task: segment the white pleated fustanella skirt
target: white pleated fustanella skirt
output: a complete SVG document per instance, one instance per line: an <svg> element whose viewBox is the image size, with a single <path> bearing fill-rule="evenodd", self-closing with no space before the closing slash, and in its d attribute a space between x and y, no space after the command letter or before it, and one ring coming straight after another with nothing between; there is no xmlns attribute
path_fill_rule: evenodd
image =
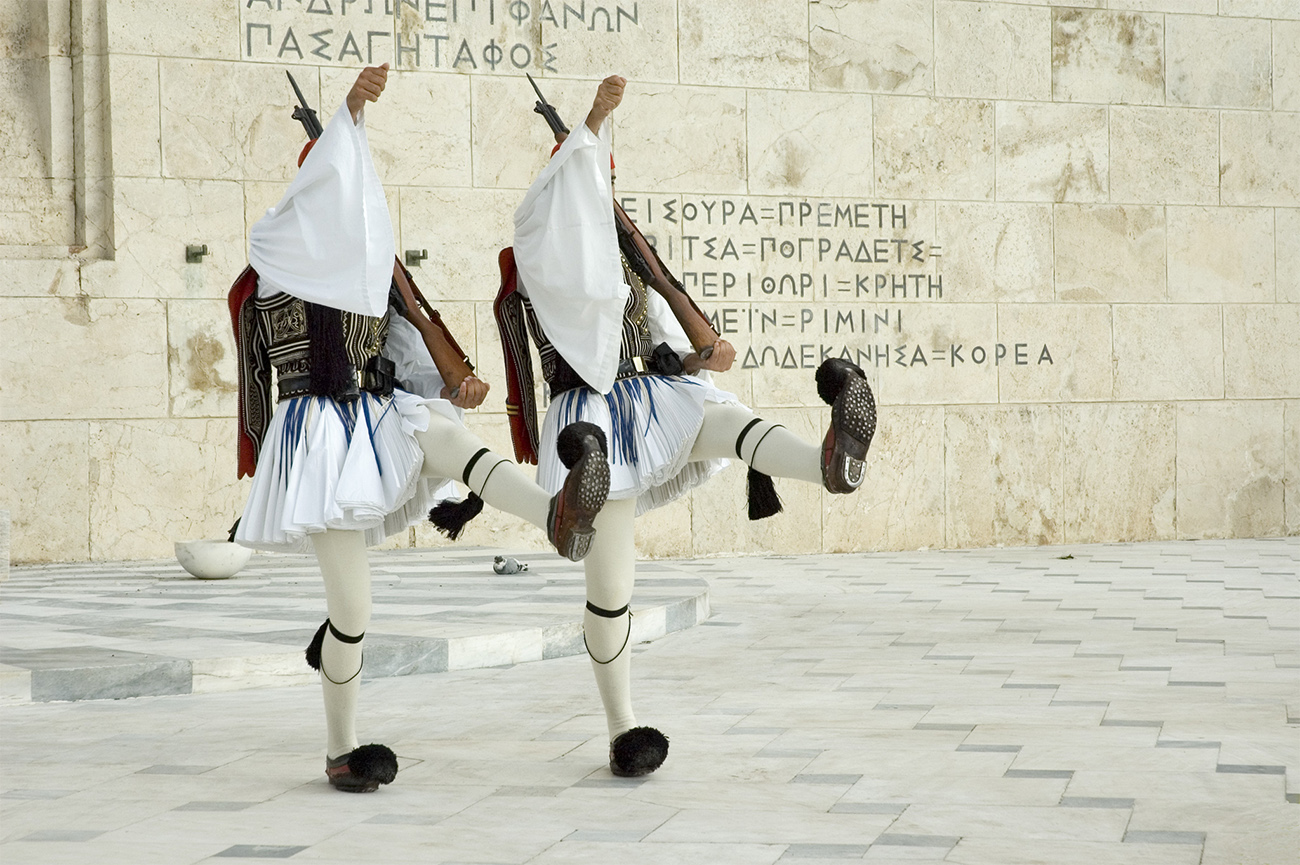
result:
<svg viewBox="0 0 1300 865"><path fill-rule="evenodd" d="M434 503L455 492L447 479L420 477L425 456L413 433L428 430L431 409L461 422L453 406L440 399L427 399L396 389L390 399L363 392L357 400L345 403L318 396L295 397L278 403L262 445L250 492L235 538L237 543L258 549L291 552L312 552L309 535L329 529L364 531L369 546L424 519Z"/></svg>
<svg viewBox="0 0 1300 865"><path fill-rule="evenodd" d="M672 502L728 465L728 460L688 461L702 424L705 403L738 403L737 397L693 376L643 375L617 380L609 394L600 394L586 387L573 388L557 396L548 408L540 435L537 483L551 493L559 491L568 472L556 454L557 433L570 423L581 421L591 422L606 432L611 477L610 500L637 498L637 515Z"/></svg>

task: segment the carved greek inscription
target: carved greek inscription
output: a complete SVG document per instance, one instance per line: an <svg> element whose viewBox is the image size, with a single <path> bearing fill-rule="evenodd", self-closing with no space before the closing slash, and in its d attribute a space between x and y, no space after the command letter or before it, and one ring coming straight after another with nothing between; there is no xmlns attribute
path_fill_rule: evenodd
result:
<svg viewBox="0 0 1300 865"><path fill-rule="evenodd" d="M553 0L233 0L241 4L242 47L245 60L348 65L390 63L402 69L486 72L521 71L563 72L563 33L586 32L614 40L645 34L639 2L565 2Z"/></svg>

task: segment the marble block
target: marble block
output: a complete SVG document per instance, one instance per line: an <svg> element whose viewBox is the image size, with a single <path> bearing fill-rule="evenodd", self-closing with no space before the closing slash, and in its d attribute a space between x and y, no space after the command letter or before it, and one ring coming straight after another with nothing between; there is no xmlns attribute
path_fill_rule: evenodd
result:
<svg viewBox="0 0 1300 865"><path fill-rule="evenodd" d="M1300 111L1300 23L1273 21L1273 109L1279 111Z"/></svg>
<svg viewBox="0 0 1300 865"><path fill-rule="evenodd" d="M1230 19L1202 16L1169 15L1166 20L1167 95L1169 104L1222 107L1273 108L1272 80L1272 39L1270 22L1264 20Z"/></svg>
<svg viewBox="0 0 1300 865"><path fill-rule="evenodd" d="M1284 302L1300 303L1300 209L1286 209L1280 208L1275 210L1275 225L1277 300Z"/></svg>
<svg viewBox="0 0 1300 865"><path fill-rule="evenodd" d="M614 157L617 164L617 186L628 189L724 194L746 192L746 92L735 89L639 85L632 81L614 118Z"/></svg>
<svg viewBox="0 0 1300 865"><path fill-rule="evenodd" d="M1241 16L1261 18L1284 19L1300 20L1300 9L1290 0L1219 0L1219 14L1227 16Z"/></svg>
<svg viewBox="0 0 1300 865"><path fill-rule="evenodd" d="M105 15L109 52L116 54L128 54L237 60L240 56L240 5L220 0L187 0L183 14L164 14L153 0L104 0L107 4Z"/></svg>
<svg viewBox="0 0 1300 865"><path fill-rule="evenodd" d="M997 170L997 199L1002 200L1021 200L1055 202L1106 202L1109 196L1110 134L1107 107L1069 104L998 102L996 109Z"/></svg>
<svg viewBox="0 0 1300 865"><path fill-rule="evenodd" d="M785 195L825 195L870 197L873 192L871 127L872 123L871 98L848 94L769 91L755 91L748 94L746 117L749 188L750 193Z"/></svg>
<svg viewBox="0 0 1300 865"><path fill-rule="evenodd" d="M224 300L173 300L168 302L168 351L170 416L175 417L235 417L238 411L237 398L238 364L228 306Z"/></svg>
<svg viewBox="0 0 1300 865"><path fill-rule="evenodd" d="M1224 307L1225 396L1230 399L1292 398L1300 397L1300 306L1293 304L1241 305L1231 304Z"/></svg>
<svg viewBox="0 0 1300 865"><path fill-rule="evenodd" d="M108 58L112 156L112 172L117 177L162 177L161 137L160 128L155 119L160 116L159 61L157 57L141 57L124 54Z"/></svg>
<svg viewBox="0 0 1300 865"><path fill-rule="evenodd" d="M541 659L543 651L542 629L528 629L489 634L454 637L447 638L447 670L452 671L514 664Z"/></svg>
<svg viewBox="0 0 1300 865"><path fill-rule="evenodd" d="M548 162L556 140L543 119L531 112L535 97L525 78L471 76L473 162L473 185L477 187L499 187L526 190ZM584 120L592 103L599 82L541 78L537 81L547 98L570 128ZM615 158L621 140L618 131L627 115L646 110L625 95L623 102L613 115Z"/></svg>
<svg viewBox="0 0 1300 865"><path fill-rule="evenodd" d="M1275 300L1274 211L1265 208L1219 207L1168 207L1167 211L1168 231L1168 297L1173 302L1244 303L1266 303Z"/></svg>
<svg viewBox="0 0 1300 865"><path fill-rule="evenodd" d="M1284 465L1283 403L1276 401L1252 401L1248 402L1188 403L1177 407L1177 534L1182 538L1227 537L1262 537L1281 534L1284 524Z"/></svg>
<svg viewBox="0 0 1300 865"><path fill-rule="evenodd" d="M1052 210L1047 204L1025 204L939 203L937 207L937 243L944 250L940 265L945 281L945 288L953 299L963 301L986 301L1049 302L1054 300Z"/></svg>
<svg viewBox="0 0 1300 865"><path fill-rule="evenodd" d="M88 424L81 421L0 422L0 499L8 510L10 531L8 553L12 561L69 561L84 560L89 557L89 493L84 479L88 477L89 465L87 453Z"/></svg>
<svg viewBox="0 0 1300 865"><path fill-rule="evenodd" d="M39 420L124 417L162 417L167 411L166 311L162 303L152 300L97 300L80 294L73 298L0 298L0 320L5 320L9 336L0 346L0 376L6 383L6 398L0 406L0 420ZM50 379L23 374L35 357L57 358L63 375L58 387L52 387Z"/></svg>
<svg viewBox="0 0 1300 865"><path fill-rule="evenodd" d="M1284 486L1285 508L1285 533L1292 536L1300 534L1300 402L1291 401L1284 404Z"/></svg>
<svg viewBox="0 0 1300 865"><path fill-rule="evenodd" d="M249 482L236 480L236 444L231 418L212 419L179 419L92 423L90 433L90 558L117 560L168 556L176 539L222 536L242 511Z"/></svg>
<svg viewBox="0 0 1300 865"><path fill-rule="evenodd" d="M48 178L54 176L54 154L52 150L51 125L57 121L52 115L51 66L45 58L17 59L0 57L0 87L7 96L0 105L0 151L6 155L0 163L0 178ZM69 176L66 170L58 176Z"/></svg>
<svg viewBox="0 0 1300 865"><path fill-rule="evenodd" d="M908 94L933 94L934 44L933 0L810 0L807 7L809 25L808 46L812 89Z"/></svg>
<svg viewBox="0 0 1300 865"><path fill-rule="evenodd" d="M1176 411L1170 404L1111 404L1065 406L1064 490L1065 542L1126 542L1168 539L1174 537L1174 516L1176 433Z"/></svg>
<svg viewBox="0 0 1300 865"><path fill-rule="evenodd" d="M0 705L23 705L31 702L31 687L32 671L18 668L7 664L0 664Z"/></svg>
<svg viewBox="0 0 1300 865"><path fill-rule="evenodd" d="M869 344L883 346L883 352L875 353L876 364L865 371L876 389L878 403L896 405L997 403L997 371L1001 364L1013 362L1009 347L998 348L997 305L992 303L923 303L907 307L900 328L892 333L871 338Z"/></svg>
<svg viewBox="0 0 1300 865"><path fill-rule="evenodd" d="M646 558L688 558L694 554L693 538L690 532L680 530L684 526L689 526L693 518L693 496L687 495L671 503L641 515L635 519L635 544L638 556Z"/></svg>
<svg viewBox="0 0 1300 865"><path fill-rule="evenodd" d="M1224 346L1222 314L1218 306L1182 304L1131 305L1114 306L1114 346L1115 398L1122 400L1220 400L1224 398Z"/></svg>
<svg viewBox="0 0 1300 865"><path fill-rule="evenodd" d="M446 42L436 46L433 40L422 38L422 17L414 3L374 2L359 3L316 0L289 3L282 0L245 0L237 4L239 20L235 34L235 43L241 60L282 65L288 63L322 66L364 66L390 62L393 69L434 68L449 65ZM400 52L394 42L394 32L401 27L405 50ZM430 25L431 32L448 35L444 25ZM484 33L480 46L486 43L491 33ZM395 6L401 18L394 18Z"/></svg>
<svg viewBox="0 0 1300 865"><path fill-rule="evenodd" d="M1110 171L1110 193L1112 202L1190 204L1219 204L1218 112L1207 110L1116 106L1111 108Z"/></svg>
<svg viewBox="0 0 1300 865"><path fill-rule="evenodd" d="M540 40L555 57L553 66L562 76L588 80L593 84L612 73L636 75L637 80L648 82L676 83L678 79L678 5L676 0L639 0L635 3L593 4L587 27L581 26L577 18L566 21L564 7L554 2L555 24L548 18L541 21ZM570 3L569 9L583 11L583 5ZM596 8L606 10L613 19L597 13Z"/></svg>
<svg viewBox="0 0 1300 865"><path fill-rule="evenodd" d="M0 270L0 297L71 297L76 295L80 289L79 261L72 259L39 258L6 260Z"/></svg>
<svg viewBox="0 0 1300 865"><path fill-rule="evenodd" d="M513 242L513 213L523 195L519 191L463 188L422 189L405 187L400 190L400 204L403 218L399 249L428 250L428 258L410 270L426 298L435 305L441 301L493 301L500 287L499 252Z"/></svg>
<svg viewBox="0 0 1300 865"><path fill-rule="evenodd" d="M30 0L0 0L0 59L34 59L67 54L69 50L68 14L59 8L61 4L35 3Z"/></svg>
<svg viewBox="0 0 1300 865"><path fill-rule="evenodd" d="M84 290L97 297L225 298L232 282L247 264L244 193L239 183L220 181L122 178L114 183L114 216L116 256L114 261L96 262L83 268ZM209 252L199 264L186 262L186 248L190 245L207 245Z"/></svg>
<svg viewBox="0 0 1300 865"><path fill-rule="evenodd" d="M808 9L803 3L791 3L786 0L678 0L678 24L679 80L684 84L709 84L722 86L807 89L809 78Z"/></svg>
<svg viewBox="0 0 1300 865"><path fill-rule="evenodd" d="M1054 210L1055 270L1057 299L1070 301L1143 302L1162 300L1166 297L1166 224L1164 211L1160 207L1057 205Z"/></svg>
<svg viewBox="0 0 1300 865"><path fill-rule="evenodd" d="M1054 100L1105 103L1163 104L1165 100L1164 57L1164 23L1161 15L1113 11L1054 7L1052 39L1052 95Z"/></svg>
<svg viewBox="0 0 1300 865"><path fill-rule="evenodd" d="M0 177L0 245L31 245L70 246L75 244L76 234L74 227L75 211L75 192L74 181L41 177Z"/></svg>
<svg viewBox="0 0 1300 865"><path fill-rule="evenodd" d="M297 170L297 158L306 139L302 126L290 116L296 101L282 65L165 58L160 61L160 90L163 175L169 177L232 180L291 180ZM343 102L346 92L322 91L318 69L307 66L289 67L307 99L317 111L325 125Z"/></svg>
<svg viewBox="0 0 1300 865"><path fill-rule="evenodd" d="M366 104L364 111L367 137L377 174L384 184L422 187L471 186L471 151L470 76L405 71L390 75L380 101ZM357 77L357 69L326 69L320 71L322 94L333 94L336 99L346 95ZM337 105L321 105L332 111Z"/></svg>
<svg viewBox="0 0 1300 865"><path fill-rule="evenodd" d="M11 527L11 518L9 509L0 509L0 583L8 579L10 564Z"/></svg>
<svg viewBox="0 0 1300 865"><path fill-rule="evenodd" d="M937 0L935 8L935 95L998 99L1051 100L1052 31L1051 10L1045 7L1023 6L989 2L977 3Z"/></svg>
<svg viewBox="0 0 1300 865"><path fill-rule="evenodd" d="M1207 15L1217 15L1219 0L1108 0L1106 5L1113 10L1151 12L1193 13ZM1082 4L1067 4L1071 5L1084 5Z"/></svg>
<svg viewBox="0 0 1300 865"><path fill-rule="evenodd" d="M1221 117L1221 179L1223 204L1292 207L1300 206L1300 161L1297 157L1297 143L1300 139L1300 113L1243 111L1223 111Z"/></svg>
<svg viewBox="0 0 1300 865"><path fill-rule="evenodd" d="M945 484L946 544L951 547L1054 544L1063 542L1063 436L1062 409L1054 406L984 407L950 407L945 410Z"/></svg>
<svg viewBox="0 0 1300 865"><path fill-rule="evenodd" d="M866 461L866 478L858 492L847 495L823 494L822 533L824 552L845 552L931 548L944 546L944 477L938 469L943 463L943 407L893 407L879 416L877 430Z"/></svg>
<svg viewBox="0 0 1300 865"><path fill-rule="evenodd" d="M994 112L992 103L977 100L882 96L873 98L877 194L889 198L961 199L966 200L992 199L994 195Z"/></svg>
<svg viewBox="0 0 1300 865"><path fill-rule="evenodd" d="M1099 304L1001 304L998 313L999 342L1008 347L1008 362L999 367L999 401L1004 402L1049 403L1110 400L1113 392L1112 350L1112 314L1110 306Z"/></svg>

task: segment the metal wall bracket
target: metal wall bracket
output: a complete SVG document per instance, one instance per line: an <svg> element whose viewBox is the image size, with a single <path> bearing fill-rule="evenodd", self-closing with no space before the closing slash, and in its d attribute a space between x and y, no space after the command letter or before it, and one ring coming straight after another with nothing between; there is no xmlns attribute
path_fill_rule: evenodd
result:
<svg viewBox="0 0 1300 865"><path fill-rule="evenodd" d="M192 244L186 246L186 263L202 263L203 257L209 254L209 250L207 244L197 245Z"/></svg>
<svg viewBox="0 0 1300 865"><path fill-rule="evenodd" d="M422 261L428 259L428 249L414 250L408 250L405 250L405 263L407 267L420 267Z"/></svg>

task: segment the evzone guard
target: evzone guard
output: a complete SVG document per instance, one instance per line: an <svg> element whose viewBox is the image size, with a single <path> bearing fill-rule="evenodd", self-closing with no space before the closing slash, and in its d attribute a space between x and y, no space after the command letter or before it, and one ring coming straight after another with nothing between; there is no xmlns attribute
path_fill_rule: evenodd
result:
<svg viewBox="0 0 1300 865"><path fill-rule="evenodd" d="M772 475L820 484L833 493L851 493L863 483L865 457L876 426L876 405L862 369L844 360L827 360L816 373L817 392L832 407L830 428L820 446L803 441L779 425L764 420L711 383L709 371L727 371L735 359L734 347L719 337L614 198L608 117L621 101L626 81L615 75L601 82L585 122L570 135L544 97L536 104L561 143L515 213L514 247L501 253L502 286L495 307L507 364L508 406L517 460L538 463L538 483L547 490L561 491L572 474L554 454L565 429L597 430L607 443L611 477L608 503L595 519L596 537L584 562L587 600L583 621L586 644L605 711L610 741L610 770L617 776L638 776L655 771L667 756L668 740L659 730L636 724L630 689L631 602L635 573L634 516L674 500L721 469L733 455L749 465L749 518L767 517L781 510ZM535 341L551 400L539 429L527 335ZM439 527L454 533L460 525L446 522Z"/></svg>
<svg viewBox="0 0 1300 865"><path fill-rule="evenodd" d="M308 662L320 672L327 725L326 773L331 786L348 792L368 792L395 779L398 764L392 750L378 743L359 747L355 721L365 634L372 613L367 547L423 519L430 509L459 520L479 511L484 501L541 527L562 555L577 561L590 550L594 519L607 498L610 471L598 438L575 427L553 439L570 471L564 483L549 492L532 481L511 461L492 453L463 424L463 410L480 405L489 390L394 255L395 242L387 204L371 159L364 122L364 104L378 101L389 74L387 65L364 69L325 129L302 100L293 115L305 124L310 139L299 159L300 168L282 200L251 228L249 263L228 297L239 355L239 477L252 476L250 495L233 539L255 549L315 553L324 581L328 614L307 650ZM472 490L465 502L446 501L452 477Z"/></svg>

